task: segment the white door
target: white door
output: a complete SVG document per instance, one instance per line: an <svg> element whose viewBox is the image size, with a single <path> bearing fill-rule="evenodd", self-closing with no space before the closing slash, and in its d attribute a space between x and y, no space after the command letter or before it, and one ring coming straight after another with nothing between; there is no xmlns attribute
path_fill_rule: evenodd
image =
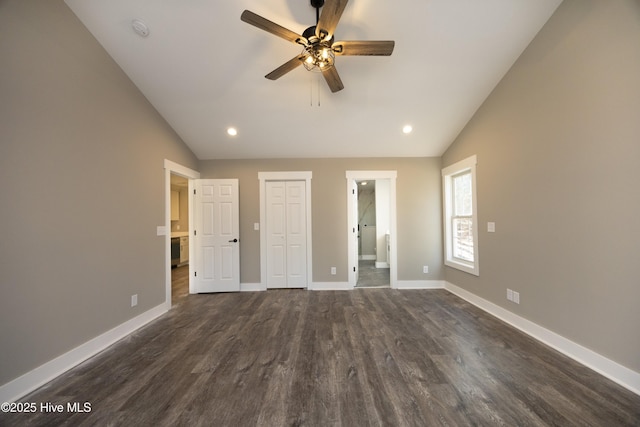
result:
<svg viewBox="0 0 640 427"><path fill-rule="evenodd" d="M267 245L267 288L296 288L307 287L306 194L306 183L302 181L266 181L266 221L267 229L266 233Z"/></svg>
<svg viewBox="0 0 640 427"><path fill-rule="evenodd" d="M195 181L194 208L194 257L195 266L194 271L195 291L199 293L214 292L240 291L239 257L239 212L238 179L202 179Z"/></svg>
<svg viewBox="0 0 640 427"><path fill-rule="evenodd" d="M350 238L354 241L352 246L355 253L353 259L355 260L354 265L350 266L353 270L355 277L354 284L358 284L359 274L359 236L360 234L358 229L359 225L359 214L358 191L358 185L355 179L352 183L352 187L351 202L354 209L352 209L352 224L354 225L352 228L351 237Z"/></svg>

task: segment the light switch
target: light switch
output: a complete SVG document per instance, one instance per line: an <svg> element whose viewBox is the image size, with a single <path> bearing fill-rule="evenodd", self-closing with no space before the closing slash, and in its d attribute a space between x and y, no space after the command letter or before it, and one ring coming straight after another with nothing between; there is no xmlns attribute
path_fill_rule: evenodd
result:
<svg viewBox="0 0 640 427"><path fill-rule="evenodd" d="M164 226L157 226L157 236L162 236L166 235L166 227Z"/></svg>
<svg viewBox="0 0 640 427"><path fill-rule="evenodd" d="M260 229L260 224L258 223L254 223L254 230L256 230L256 231Z"/></svg>
<svg viewBox="0 0 640 427"><path fill-rule="evenodd" d="M487 225L487 231L492 233L495 232L495 222L488 222Z"/></svg>

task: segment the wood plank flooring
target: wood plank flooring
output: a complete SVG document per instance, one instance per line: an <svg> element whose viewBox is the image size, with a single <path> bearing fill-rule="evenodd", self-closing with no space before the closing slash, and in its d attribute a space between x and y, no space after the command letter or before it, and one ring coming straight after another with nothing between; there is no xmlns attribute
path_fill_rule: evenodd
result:
<svg viewBox="0 0 640 427"><path fill-rule="evenodd" d="M195 295L184 296L170 312L22 400L28 402L63 404L70 402L91 402L91 413L70 413L0 414L0 426L26 425L225 426L566 426L640 426L640 397L543 345L444 290L357 289L352 291L275 290L266 292Z"/></svg>

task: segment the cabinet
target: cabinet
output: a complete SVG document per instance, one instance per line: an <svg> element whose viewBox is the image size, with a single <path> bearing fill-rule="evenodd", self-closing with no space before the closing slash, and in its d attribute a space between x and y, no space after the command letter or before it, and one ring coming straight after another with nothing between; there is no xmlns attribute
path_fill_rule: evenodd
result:
<svg viewBox="0 0 640 427"><path fill-rule="evenodd" d="M184 264L188 263L189 259L189 237L187 236L183 236L185 237L180 237L180 264Z"/></svg>
<svg viewBox="0 0 640 427"><path fill-rule="evenodd" d="M179 206L179 202L180 200L178 191L172 190L171 193L171 221L176 221L180 219L179 210L180 212Z"/></svg>

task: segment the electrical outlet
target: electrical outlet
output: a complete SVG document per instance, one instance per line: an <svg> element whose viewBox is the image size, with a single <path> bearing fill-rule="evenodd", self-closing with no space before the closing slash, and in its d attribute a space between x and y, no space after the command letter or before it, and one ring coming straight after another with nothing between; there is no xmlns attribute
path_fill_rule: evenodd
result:
<svg viewBox="0 0 640 427"><path fill-rule="evenodd" d="M492 233L495 232L495 222L488 222L487 225L487 231Z"/></svg>
<svg viewBox="0 0 640 427"><path fill-rule="evenodd" d="M507 289L507 298L509 301L513 301L513 291L511 289Z"/></svg>
<svg viewBox="0 0 640 427"><path fill-rule="evenodd" d="M133 307L137 306L138 302L138 296L139 295L135 294L131 296L131 307Z"/></svg>
<svg viewBox="0 0 640 427"><path fill-rule="evenodd" d="M337 271L336 267L331 267L331 275L336 275Z"/></svg>
<svg viewBox="0 0 640 427"><path fill-rule="evenodd" d="M513 302L517 304L520 304L520 301L519 292L515 292L514 290L513 295Z"/></svg>
<svg viewBox="0 0 640 427"><path fill-rule="evenodd" d="M423 266L423 273L425 274L429 273L429 267L427 266Z"/></svg>

